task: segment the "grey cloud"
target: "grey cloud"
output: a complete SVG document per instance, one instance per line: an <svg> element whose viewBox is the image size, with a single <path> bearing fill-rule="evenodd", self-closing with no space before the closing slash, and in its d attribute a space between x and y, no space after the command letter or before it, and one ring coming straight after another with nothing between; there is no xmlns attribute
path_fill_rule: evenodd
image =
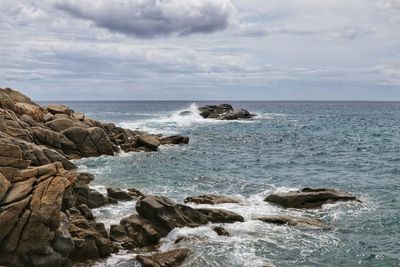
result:
<svg viewBox="0 0 400 267"><path fill-rule="evenodd" d="M133 35L144 38L148 38L156 36L175 35L188 35L196 33L210 33L226 29L234 20L236 12L230 0L198 0L194 1L180 0L108 0L88 1L68 0L66 1L53 1L54 7L67 13L74 17L92 21L96 26L129 35Z"/></svg>

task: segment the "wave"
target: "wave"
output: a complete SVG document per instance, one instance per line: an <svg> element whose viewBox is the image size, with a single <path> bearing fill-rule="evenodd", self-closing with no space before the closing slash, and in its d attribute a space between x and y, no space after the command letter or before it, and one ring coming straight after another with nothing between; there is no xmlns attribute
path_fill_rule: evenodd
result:
<svg viewBox="0 0 400 267"><path fill-rule="evenodd" d="M229 123L229 121L223 121L211 119L205 119L201 117L198 111L199 106L195 103L192 103L188 108L180 110L175 111L167 115L162 115L156 118L151 118L138 121L134 121L122 122L118 125L124 128L128 128L134 130L138 130L145 131L151 133L174 134L180 133L182 131L193 126L201 125L206 124L218 124Z"/></svg>

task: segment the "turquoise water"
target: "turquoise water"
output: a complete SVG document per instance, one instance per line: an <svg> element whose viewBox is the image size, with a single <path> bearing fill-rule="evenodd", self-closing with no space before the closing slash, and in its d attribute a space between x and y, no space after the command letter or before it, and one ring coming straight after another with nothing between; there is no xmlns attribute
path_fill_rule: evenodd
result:
<svg viewBox="0 0 400 267"><path fill-rule="evenodd" d="M109 185L125 188L135 187L147 193L166 195L180 203L185 197L205 193L212 193L236 196L243 200L240 204L225 204L216 206L238 212L246 218L246 222L226 225L226 229L231 232L232 237L219 237L207 226L194 229L178 229L165 238L161 249L166 250L176 247L173 240L182 235L196 235L202 240L181 244L193 251L185 266L261 266L266 263L277 266L400 266L400 102L231 102L236 106L246 108L260 116L251 121L223 122L203 119L196 115L185 117L177 115L182 110L194 109L205 103L179 102L72 102L66 104L96 119L114 122L123 127L167 134L179 133L190 137L190 144L186 146L164 147L157 153L123 153L115 157L104 157L79 160L80 169L96 174L95 186L100 190ZM283 191L302 187L319 187L340 188L350 191L361 199L364 203L343 203L325 206L321 209L308 211L290 209L286 210L262 201L270 192ZM255 217L280 213L320 218L331 224L335 229L328 231L271 225L250 219ZM95 210L96 215L108 225L117 222L123 217L134 212L134 202L126 202ZM95 266L137 266L133 254L122 252L105 261L96 263Z"/></svg>

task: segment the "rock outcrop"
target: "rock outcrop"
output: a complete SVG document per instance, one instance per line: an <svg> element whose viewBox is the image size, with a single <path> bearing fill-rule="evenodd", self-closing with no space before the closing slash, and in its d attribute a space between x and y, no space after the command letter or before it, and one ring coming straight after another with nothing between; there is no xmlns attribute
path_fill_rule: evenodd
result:
<svg viewBox="0 0 400 267"><path fill-rule="evenodd" d="M183 263L185 259L186 259L190 252L190 250L188 249L177 249L171 251L153 254L154 255L139 255L135 258L142 264L143 267L173 267L178 266Z"/></svg>
<svg viewBox="0 0 400 267"><path fill-rule="evenodd" d="M243 222L245 218L233 212L219 209L194 209L185 205L175 203L169 199L164 197L147 195L139 200L136 205L136 209L137 213L121 220L120 224L124 228L118 228L118 235L123 233L128 237L126 245L140 247L151 246L157 244L160 239L168 234L172 229L179 227L196 227L209 223L207 222L218 223L224 223ZM125 239L120 237L120 239Z"/></svg>
<svg viewBox="0 0 400 267"><path fill-rule="evenodd" d="M322 205L334 203L340 201L356 201L361 202L356 197L347 192L343 190L335 189L319 189L305 188L295 191L291 191L284 193L278 193L269 195L264 201L280 205L286 208L294 208L307 209L320 208Z"/></svg>
<svg viewBox="0 0 400 267"><path fill-rule="evenodd" d="M122 195L117 189L108 193L114 197L107 197L94 190L89 188L89 183L95 178L91 174L74 172L76 166L69 160L84 157L96 157L102 155L113 155L121 150L126 151L156 151L161 144L184 144L188 142L187 138L179 136L165 137L124 129L110 123L103 123L90 119L82 113L76 112L65 106L58 105L40 106L19 92L7 88L0 91L0 265L24 267L71 266L72 261L83 261L105 257L116 251L117 247L106 231L104 224L97 222L90 209L111 203L117 203L116 198L132 199L144 196L140 191L132 189Z"/></svg>
<svg viewBox="0 0 400 267"><path fill-rule="evenodd" d="M252 114L248 111L244 109L235 109L229 104L222 104L218 105L207 105L199 108L200 115L204 118L212 119L227 120L248 119L250 119L256 116L255 114Z"/></svg>
<svg viewBox="0 0 400 267"><path fill-rule="evenodd" d="M184 203L188 203L205 204L209 204L213 205L227 203L238 203L241 201L237 199L232 197L225 196L221 196L209 194L206 195L202 195L193 197L187 197L184 201Z"/></svg>
<svg viewBox="0 0 400 267"><path fill-rule="evenodd" d="M268 223L281 225L298 226L304 226L320 228L325 229L329 229L331 228L322 221L322 220L314 218L297 217L288 215L275 215L273 216L266 216L255 218L258 220Z"/></svg>

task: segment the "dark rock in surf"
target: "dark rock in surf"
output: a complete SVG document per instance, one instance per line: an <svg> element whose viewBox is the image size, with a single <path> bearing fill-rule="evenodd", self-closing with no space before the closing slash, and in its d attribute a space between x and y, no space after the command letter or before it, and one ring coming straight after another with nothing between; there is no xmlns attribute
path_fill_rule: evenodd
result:
<svg viewBox="0 0 400 267"><path fill-rule="evenodd" d="M209 204L213 205L227 203L239 203L240 201L238 199L226 196L221 196L209 194L207 195L203 195L192 197L187 197L184 201L184 203L188 203L205 204Z"/></svg>
<svg viewBox="0 0 400 267"><path fill-rule="evenodd" d="M228 236L229 238L230 234L225 228L224 228L220 226L217 226L213 228L213 231L217 233L217 235L222 236Z"/></svg>
<svg viewBox="0 0 400 267"><path fill-rule="evenodd" d="M303 226L320 228L325 229L329 229L331 228L322 221L322 220L314 218L297 217L286 215L275 215L273 216L265 216L256 218L256 220L259 220L268 223L276 224L280 225L299 226Z"/></svg>
<svg viewBox="0 0 400 267"><path fill-rule="evenodd" d="M204 118L226 120L248 119L250 119L257 115L252 114L246 110L244 109L234 109L231 105L227 104L221 104L219 105L210 105L204 106L199 108L200 115Z"/></svg>
<svg viewBox="0 0 400 267"><path fill-rule="evenodd" d="M320 208L322 205L334 203L340 201L356 201L361 202L356 197L347 192L343 190L335 189L320 189L305 188L295 191L291 191L284 193L277 193L269 195L265 200L267 202L278 204L286 208L303 208L305 209Z"/></svg>
<svg viewBox="0 0 400 267"><path fill-rule="evenodd" d="M110 197L119 200L123 200L127 201L128 200L132 200L133 198L129 193L119 188L112 187L108 187L110 188L107 188L107 193L108 197Z"/></svg>
<svg viewBox="0 0 400 267"><path fill-rule="evenodd" d="M154 255L137 255L136 259L140 262L143 267L175 267L181 265L187 257L189 255L190 251L189 249L177 249L171 251L153 254Z"/></svg>

